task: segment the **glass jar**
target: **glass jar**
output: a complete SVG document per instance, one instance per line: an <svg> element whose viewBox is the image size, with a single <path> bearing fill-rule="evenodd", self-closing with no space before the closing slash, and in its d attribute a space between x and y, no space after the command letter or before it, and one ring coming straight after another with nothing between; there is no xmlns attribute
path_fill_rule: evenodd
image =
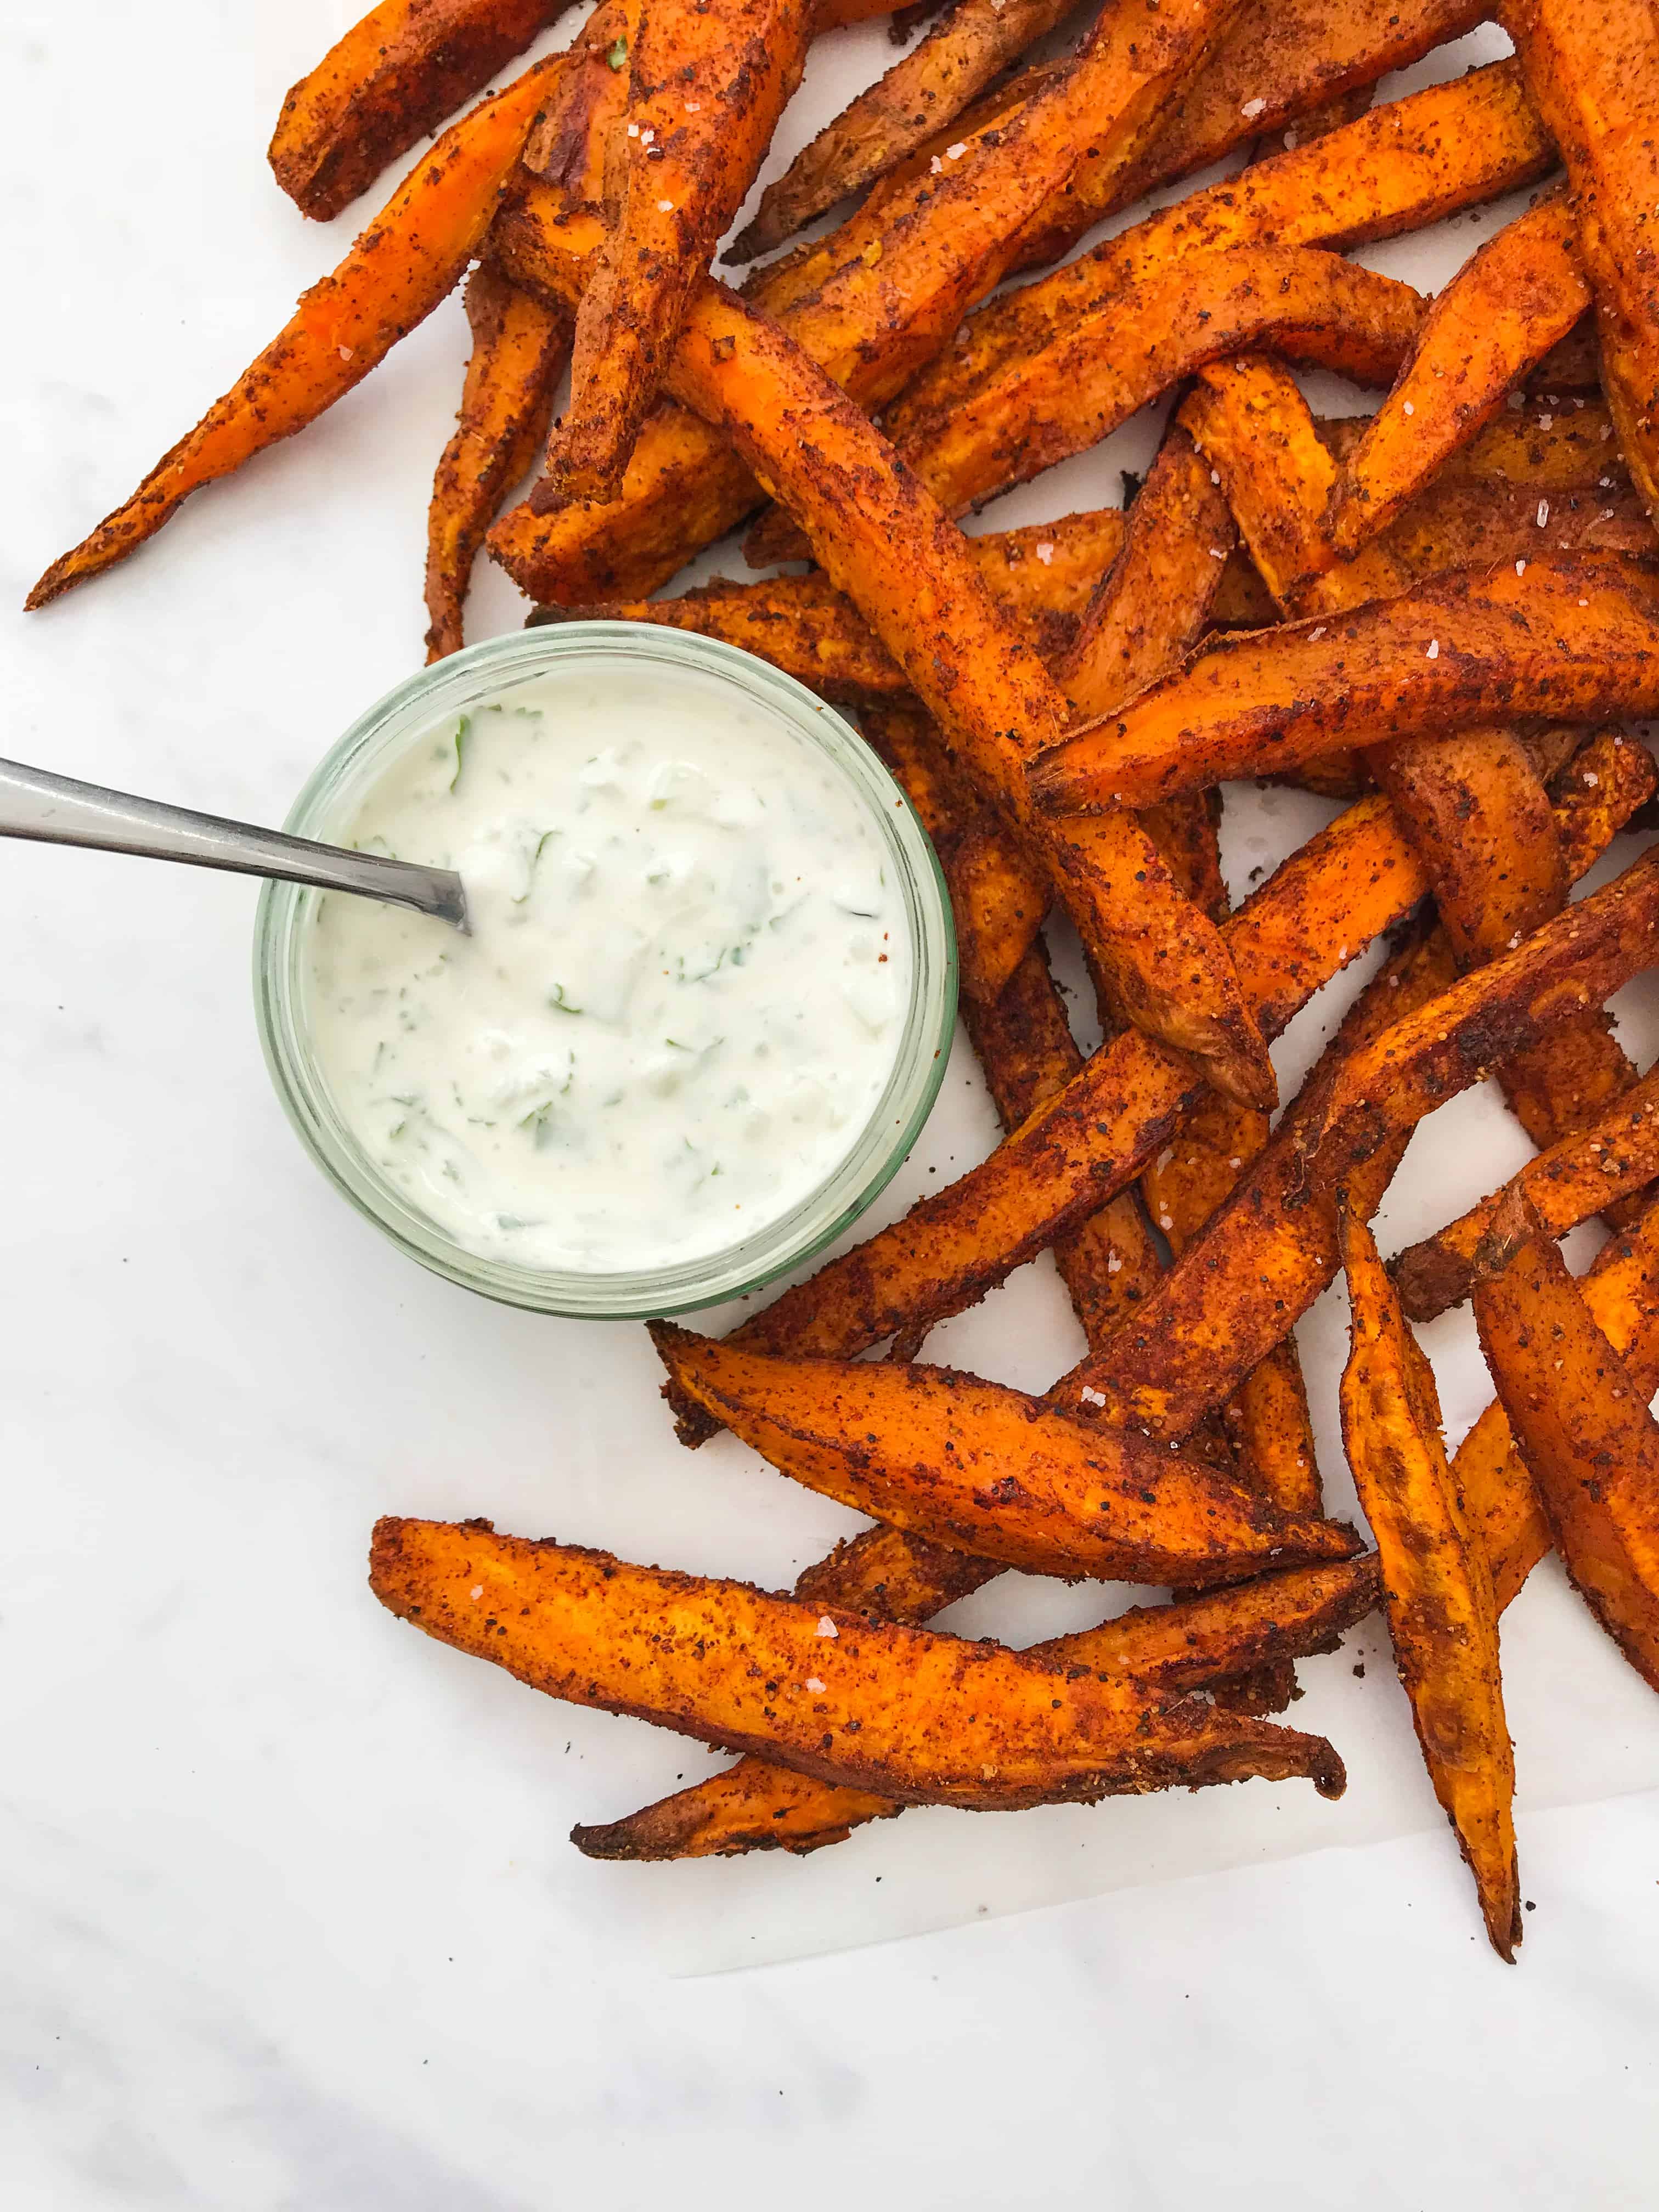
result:
<svg viewBox="0 0 1659 2212"><path fill-rule="evenodd" d="M592 673L595 662L700 671L772 710L830 763L868 811L900 890L909 938L910 993L893 1069L877 1107L840 1164L812 1194L731 1247L693 1259L611 1273L542 1269L481 1256L462 1246L385 1179L337 1111L316 1057L308 1021L307 948L319 893L295 884L268 883L259 901L254 947L255 1000L263 1048L276 1091L301 1140L335 1186L400 1249L448 1279L506 1304L587 1318L662 1316L719 1303L763 1285L809 1258L846 1229L884 1188L919 1136L941 1084L957 1005L957 956L948 897L931 842L896 782L849 723L799 683L749 653L714 640L644 623L579 621L507 635L467 648L413 676L358 718L312 775L284 824L293 835L343 842L368 793L392 762L445 721L535 678Z"/></svg>

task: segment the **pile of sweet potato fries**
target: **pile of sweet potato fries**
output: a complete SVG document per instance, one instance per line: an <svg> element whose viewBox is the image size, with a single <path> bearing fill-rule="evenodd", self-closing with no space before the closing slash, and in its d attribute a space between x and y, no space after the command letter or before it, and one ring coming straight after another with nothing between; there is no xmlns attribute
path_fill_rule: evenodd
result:
<svg viewBox="0 0 1659 2212"><path fill-rule="evenodd" d="M483 544L540 606L678 625L744 645L856 710L934 836L955 899L967 1026L1007 1133L986 1160L716 1340L655 1328L684 1442L728 1429L795 1480L873 1517L785 1596L467 1525L383 1520L371 1580L386 1607L556 1697L641 1716L746 1756L724 1773L575 1840L613 1858L814 1849L916 1802L991 1809L1263 1776L1344 1785L1333 1747L1271 1719L1296 1693L1293 1666L1382 1604L1426 1761L1503 1957L1521 1936L1498 1616L1551 1548L1631 1664L1659 1683L1659 1083L1632 1066L1602 1007L1659 953L1659 847L1576 902L1571 890L1655 793L1652 758L1618 726L1659 708L1659 22L1648 0L1106 0L1073 53L1014 69L1065 11L1052 0L960 0L768 189L731 258L767 252L855 193L852 212L732 289L709 274L819 31L881 10L855 0L604 0L575 40L453 121L242 380L32 595L37 605L126 556L195 489L320 414L465 276L473 353L430 509L430 654L457 647L469 570ZM278 181L307 215L331 216L549 27L563 0L383 0L288 97L270 151ZM1514 1182L1385 1268L1367 1226L1419 1120L1490 1077L1539 1151ZM1042 1399L918 1360L929 1330L1051 1249L1090 1346ZM952 520L1176 395L1165 437L1133 505L970 540ZM1176 1595L1025 1652L929 1631L929 1618L1006 1569L1139 1583ZM1340 1271L1352 1306L1343 1433L1375 1549L1324 1513L1294 1327ZM1220 782L1270 775L1349 802L1234 911L1217 856ZM1432 301L1344 255L1533 185L1539 191ZM1449 1457L1431 1372L1409 1325L1471 1298L1498 1397ZM1268 1047L1320 987L1385 933L1389 955L1282 1116ZM1053 911L1075 924L1098 992L1106 1041L1086 1059L1073 1041L1041 934ZM1496 15L1513 58L1374 106L1377 81ZM810 570L652 599L702 550L751 518L750 560ZM1239 171L1055 266L1101 221L1241 148ZM1286 364L1317 364L1386 394L1369 418L1316 420ZM1613 1231L1582 1281L1568 1275L1555 1240L1599 1214ZM546 444L534 489L496 517Z"/></svg>

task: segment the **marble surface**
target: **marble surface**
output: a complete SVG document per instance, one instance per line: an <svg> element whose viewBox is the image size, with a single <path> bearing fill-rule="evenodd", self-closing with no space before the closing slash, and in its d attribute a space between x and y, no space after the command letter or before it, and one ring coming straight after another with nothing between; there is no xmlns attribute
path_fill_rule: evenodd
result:
<svg viewBox="0 0 1659 2212"><path fill-rule="evenodd" d="M563 2202L832 2204L1187 2207L1201 2199L1408 2209L1651 2202L1659 1913L1659 1729L1651 1702L1547 1570L1506 1621L1506 1674L1520 1762L1527 1944L1514 1972L1486 1951L1464 1875L1425 1785L1375 1620L1340 1658L1310 1664L1298 1719L1330 1728L1354 1775L1343 1807L1268 1786L1012 1819L916 1813L811 1861L634 1869L588 1866L563 1837L709 1765L708 1755L642 1726L552 1705L391 1622L364 1588L366 1534L377 1511L492 1515L501 1527L781 1583L852 1522L728 1443L688 1460L668 1437L643 1335L501 1311L421 1273L347 1211L301 1155L265 1085L248 1003L249 885L14 845L3 857L6 1316L0 1343L6 1505L0 1588L0 2195L27 2211L510 2212ZM362 219L307 226L271 185L262 151L282 92L355 12L350 0L294 0L280 11L185 0L157 13L16 0L0 28L8 126L0 142L15 309L0 375L8 467L0 595L6 609L234 376ZM424 502L465 346L453 301L321 424L196 500L139 560L37 618L3 618L8 753L187 802L275 820L332 735L418 658ZM1500 1109L1471 1096L1419 1137L1381 1224L1386 1246L1431 1226L1524 1156ZM934 1340L942 1355L1038 1387L1073 1355L1072 1322L1041 1267ZM1152 448L1142 422L987 514L991 525L1099 502ZM991 1115L964 1055L893 1206L985 1150ZM890 57L878 26L824 42L779 143L783 155ZM958 1622L1020 1638L1091 1617L1099 1598L1007 1578ZM1241 885L1320 818L1283 795L1231 810L1228 860ZM1333 1417L1344 1314L1334 1294L1303 1327L1332 1497L1350 1496ZM1466 1322L1427 1331L1455 1434L1486 1395ZM1508 210L1369 258L1431 286ZM1659 1043L1659 991L1623 994L1620 1022L1644 1065ZM513 626L522 607L493 571L473 594L474 635ZM1279 1048L1292 1079L1340 1007L1319 1002ZM1498 50L1485 33L1431 73Z"/></svg>

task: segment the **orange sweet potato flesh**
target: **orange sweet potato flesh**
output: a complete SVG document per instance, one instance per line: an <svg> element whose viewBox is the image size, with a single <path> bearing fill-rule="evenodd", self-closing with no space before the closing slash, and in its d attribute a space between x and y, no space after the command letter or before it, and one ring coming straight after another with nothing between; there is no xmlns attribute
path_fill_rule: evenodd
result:
<svg viewBox="0 0 1659 2212"><path fill-rule="evenodd" d="M923 449L965 404L991 405L1004 384L1014 391L1045 349L1085 325L1103 341L1119 329L1124 292L1167 275L1176 259L1247 245L1338 248L1414 229L1465 206L1480 204L1546 172L1555 155L1524 95L1516 64L1505 62L1393 102L1312 143L1302 144L1158 213L1065 266L997 298L969 316L951 348L921 372L894 410L891 428L903 450Z"/></svg>
<svg viewBox="0 0 1659 2212"><path fill-rule="evenodd" d="M1328 528L1337 550L1347 556L1392 520L1409 497L1503 408L1510 391L1572 329L1591 302L1571 210L1564 198L1554 195L1501 230L1462 269L1433 303L1413 353L1342 471L1332 495Z"/></svg>
<svg viewBox="0 0 1659 2212"><path fill-rule="evenodd" d="M1341 1248L1350 1299L1352 1344L1341 1387L1342 1432L1358 1492L1376 1540L1386 1616L1429 1776L1473 1875L1489 1938L1500 1956L1510 1963L1522 1932L1513 1816L1514 1758L1504 1705L1499 1663L1498 1613L1490 1568L1447 1460L1432 1371L1406 1324L1369 1231L1356 1214L1344 1211Z"/></svg>
<svg viewBox="0 0 1659 2212"><path fill-rule="evenodd" d="M1349 1561L1291 1571L1176 1603L1136 1607L1094 1628L1030 1647L1027 1656L1055 1665L1082 1665L1158 1688L1207 1687L1325 1648L1376 1607L1381 1594L1375 1553ZM802 1854L845 1839L854 1827L903 1809L892 1800L819 1782L750 1756L726 1771L612 1823L574 1829L571 1840L589 1857L639 1862L729 1855L772 1847Z"/></svg>
<svg viewBox="0 0 1659 2212"><path fill-rule="evenodd" d="M602 1553L498 1535L484 1523L453 1524L384 1518L375 1525L369 1584L384 1605L437 1639L489 1661L552 1697L647 1719L728 1749L762 1753L804 1773L900 1799L991 1810L1262 1776L1308 1775L1324 1795L1339 1794L1345 1781L1337 1755L1324 1741L1223 1713L1202 1703L1094 1672L1062 1670L998 1646L866 1620L732 1583L627 1564Z"/></svg>
<svg viewBox="0 0 1659 2212"><path fill-rule="evenodd" d="M538 65L448 130L358 239L338 268L305 293L288 325L190 434L163 457L134 494L83 542L53 562L31 592L26 605L35 609L125 557L161 528L191 492L234 470L258 451L303 428L361 380L453 288L495 212L500 195L553 80L558 57Z"/></svg>
<svg viewBox="0 0 1659 2212"><path fill-rule="evenodd" d="M676 356L676 380L808 525L818 557L832 580L853 598L983 789L1029 826L1025 763L1065 726L1067 703L1036 656L1000 617L961 537L910 476L897 467L877 430L787 337L724 289L709 284L697 297ZM1212 1082L1253 1103L1271 1103L1276 1094L1266 1050L1214 926L1187 899L1144 831L1127 814L1106 809L1084 841L1043 836L1057 890L1108 977L1123 1015L1200 1059Z"/></svg>
<svg viewBox="0 0 1659 2212"><path fill-rule="evenodd" d="M921 42L842 112L765 191L756 217L729 249L727 258L740 261L769 252L806 223L862 187L956 118L998 74L1069 12L1066 0L956 0Z"/></svg>
<svg viewBox="0 0 1659 2212"><path fill-rule="evenodd" d="M338 214L387 164L441 125L565 10L570 0L382 0L347 32L285 98L267 155L278 183L305 214L324 221Z"/></svg>
<svg viewBox="0 0 1659 2212"><path fill-rule="evenodd" d="M1282 772L1347 744L1444 732L1504 718L1587 722L1650 715L1659 708L1659 562L1591 550L1512 563L1441 576L1352 613L1222 641L1115 715L1069 738L1037 764L1032 779L1041 805L1061 812L1097 803L1153 804L1230 776Z"/></svg>
<svg viewBox="0 0 1659 2212"><path fill-rule="evenodd" d="M1317 1517L1282 1513L1264 1498L1128 1429L1116 1433L1084 1427L1023 1393L950 1370L914 1364L776 1357L657 1322L651 1333L674 1388L797 1481L926 1538L1036 1572L1161 1584L1209 1585L1262 1567L1349 1557L1358 1547L1351 1531Z"/></svg>
<svg viewBox="0 0 1659 2212"><path fill-rule="evenodd" d="M1509 1194L1492 1224L1492 1252L1473 1298L1482 1346L1517 1447L1530 1473L1557 1547L1576 1587L1643 1678L1659 1690L1659 1432L1639 1384L1594 1319L1583 1296L1522 1192Z"/></svg>
<svg viewBox="0 0 1659 2212"><path fill-rule="evenodd" d="M545 436L557 382L568 356L571 331L568 316L520 291L488 264L479 264L467 278L465 302L472 342L456 428L438 464L428 514L426 586L428 661L437 661L464 644L464 605L473 563L501 499L532 467Z"/></svg>
<svg viewBox="0 0 1659 2212"><path fill-rule="evenodd" d="M1513 40L1532 96L1565 162L1583 261L1595 292L1604 386L1633 476L1650 513L1659 507L1659 296L1654 289L1651 225L1659 198L1659 23L1645 0L1500 0L1500 18Z"/></svg>
<svg viewBox="0 0 1659 2212"><path fill-rule="evenodd" d="M1556 1238L1601 1210L1610 1198L1639 1192L1659 1174L1659 1071L1655 1071L1626 1092L1594 1119L1538 1156L1505 1185L1434 1235L1403 1249L1389 1265L1404 1312L1413 1321L1427 1322L1469 1297L1495 1213L1512 1188L1523 1190L1546 1231Z"/></svg>
<svg viewBox="0 0 1659 2212"><path fill-rule="evenodd" d="M1475 1421L1455 1455L1454 1469L1492 1565L1499 1609L1513 1601L1534 1566L1552 1549L1553 1538L1531 1479L1517 1450L1502 1401L1494 1401ZM1624 1358L1634 1386L1646 1401L1659 1386L1659 1206L1650 1206L1633 1228L1610 1237L1581 1283L1582 1295L1598 1328Z"/></svg>
<svg viewBox="0 0 1659 2212"><path fill-rule="evenodd" d="M605 501L621 486L625 465L678 337L686 307L764 158L779 117L799 82L815 23L811 0L642 0L631 49L628 131L620 144L620 205L587 283L578 314L570 399L549 454L549 476L565 499Z"/></svg>
<svg viewBox="0 0 1659 2212"><path fill-rule="evenodd" d="M1453 981L1445 940L1431 939L1395 970L1396 990L1373 985L1350 1016L1331 1055L1253 1169L1138 1313L1133 1330L1073 1369L1051 1394L1062 1408L1118 1425L1140 1425L1165 1437L1181 1437L1283 1337L1334 1276L1337 1262L1335 1193L1346 1182L1353 1210L1373 1212L1415 1124L1507 1055L1596 1004L1659 957L1659 860L1645 856L1613 883L1543 927L1514 951ZM1378 1032L1372 1027L1390 999L1409 1011Z"/></svg>

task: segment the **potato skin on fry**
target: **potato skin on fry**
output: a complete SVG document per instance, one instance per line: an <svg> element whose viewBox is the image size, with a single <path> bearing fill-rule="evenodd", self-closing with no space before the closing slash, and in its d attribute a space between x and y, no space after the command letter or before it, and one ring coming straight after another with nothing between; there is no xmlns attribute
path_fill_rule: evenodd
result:
<svg viewBox="0 0 1659 2212"><path fill-rule="evenodd" d="M194 428L165 455L128 500L79 544L56 560L33 588L25 606L36 609L126 556L160 529L192 491L229 473L264 447L303 428L356 385L452 289L493 216L502 188L551 84L558 58L540 64L451 127L401 185L335 271L307 290L287 325Z"/></svg>
<svg viewBox="0 0 1659 2212"><path fill-rule="evenodd" d="M1136 1607L1092 1629L1032 1647L1027 1655L1055 1664L1089 1665L1158 1687L1208 1686L1323 1649L1375 1607L1381 1593L1375 1553L1338 1565L1296 1570L1179 1603ZM750 1756L732 1768L611 1823L573 1829L571 1840L589 1857L644 1862L733 1855L756 1849L783 1848L799 1855L844 1840L854 1827L903 1809L889 1799L819 1782Z"/></svg>
<svg viewBox="0 0 1659 2212"><path fill-rule="evenodd" d="M1425 736L1509 718L1582 721L1640 717L1659 710L1659 562L1647 557L1590 552L1551 556L1441 577L1350 613L1221 641L1115 715L1065 741L1036 764L1031 776L1039 805L1059 812L1116 800L1140 807L1231 776L1283 771L1342 745L1389 737Z"/></svg>
<svg viewBox="0 0 1659 2212"><path fill-rule="evenodd" d="M1473 1300L1481 1344L1514 1436L1570 1576L1600 1621L1649 1685L1659 1690L1659 1431L1640 1388L1596 1322L1555 1246L1522 1192L1507 1194L1494 1218Z"/></svg>
<svg viewBox="0 0 1659 2212"><path fill-rule="evenodd" d="M1355 1212L1342 1209L1341 1240L1351 1307L1352 1348L1341 1385L1342 1432L1359 1495L1376 1538L1386 1614L1427 1770L1475 1881L1489 1939L1509 1964L1522 1933L1513 1815L1514 1761L1501 1689L1497 1609L1486 1556L1469 1532L1462 1498L1447 1462L1432 1371L1406 1326L1369 1231Z"/></svg>
<svg viewBox="0 0 1659 2212"><path fill-rule="evenodd" d="M1210 1583L1261 1565L1351 1557L1357 1540L1337 1524L1281 1510L1210 1468L1128 1430L1115 1433L1079 1426L1023 1393L946 1369L896 1363L771 1358L655 1322L651 1335L676 1387L783 1471L808 1486L930 1539L1036 1571L1165 1585Z"/></svg>
<svg viewBox="0 0 1659 2212"><path fill-rule="evenodd" d="M463 608L473 563L501 496L530 469L545 437L557 380L569 356L569 318L515 289L491 264L479 264L468 276L464 299L472 341L456 429L438 464L428 514L426 603L431 623L425 638L428 664L447 656L464 644Z"/></svg>
<svg viewBox="0 0 1659 2212"><path fill-rule="evenodd" d="M442 123L570 5L570 0L380 0L285 97L267 155L278 184L307 216L328 221L362 191L389 162Z"/></svg>
<svg viewBox="0 0 1659 2212"><path fill-rule="evenodd" d="M375 1524L369 1584L384 1605L437 1639L490 1661L547 1695L650 1720L728 1749L763 1753L804 1773L902 1799L993 1810L1248 1778L1307 1775L1327 1796L1346 1786L1340 1759L1324 1740L1219 1713L1193 1698L1166 1697L1085 1670L1059 1670L1000 1647L864 1620L732 1583L627 1564L601 1552L497 1535L487 1523L449 1524L386 1517Z"/></svg>

